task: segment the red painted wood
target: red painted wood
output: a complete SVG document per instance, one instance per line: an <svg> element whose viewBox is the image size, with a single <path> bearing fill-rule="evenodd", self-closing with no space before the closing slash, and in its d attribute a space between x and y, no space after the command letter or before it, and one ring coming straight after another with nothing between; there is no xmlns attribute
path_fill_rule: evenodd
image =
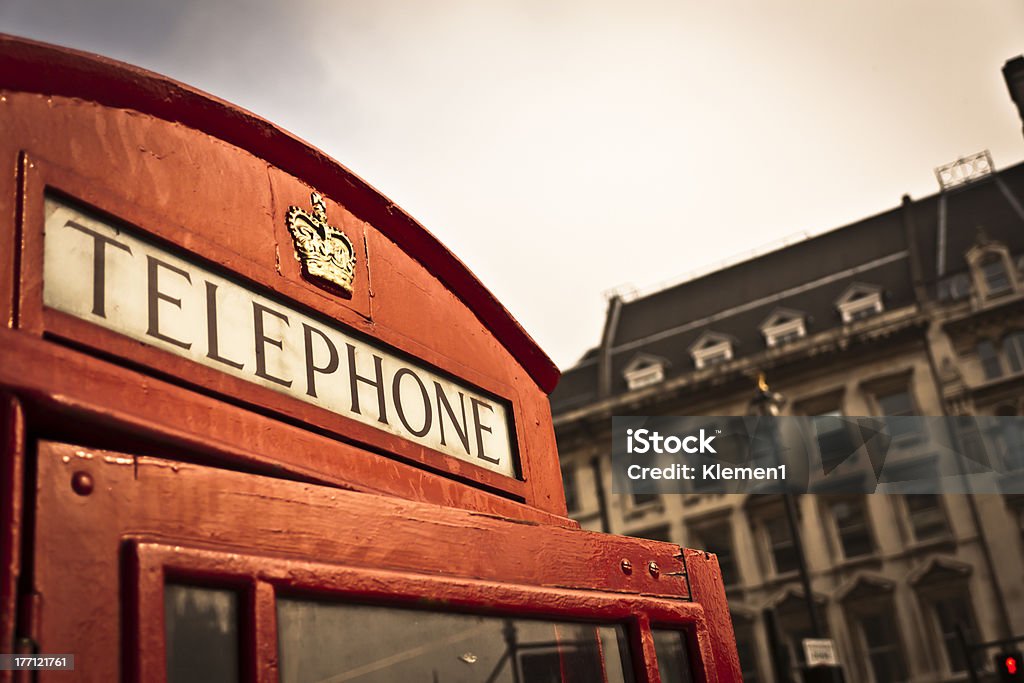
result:
<svg viewBox="0 0 1024 683"><path fill-rule="evenodd" d="M475 579L678 597L687 597L685 568L672 544L506 519L431 504L377 496L146 457L46 443L40 447L40 474L60 492L59 477L69 480L75 471L88 471L95 480L97 491L106 488L118 492L114 497L91 495L84 501L68 492L50 502L81 519L82 530L112 527L121 535L145 533L158 526L174 537L208 544L229 536L236 547L264 547L274 552L294 555L309 551L303 540L316 537L318 558L381 568L424 570ZM642 570L626 574L619 569L624 557L640 568L655 560L663 569L658 577ZM300 525L296 538L283 531Z"/></svg>
<svg viewBox="0 0 1024 683"><path fill-rule="evenodd" d="M18 213L19 208L18 191L21 184L21 167L18 155L6 156L0 161L0 232L0 278L0 327L15 327L15 303L16 297L15 276L18 271L17 250L12 247L19 242L17 228L20 224ZM0 92L0 98L5 96ZM0 107L4 103L0 100Z"/></svg>
<svg viewBox="0 0 1024 683"><path fill-rule="evenodd" d="M648 614L639 614L637 618L637 627L632 633L632 650L640 655L634 659L634 674L638 683L661 683L653 636L651 629L650 618Z"/></svg>
<svg viewBox="0 0 1024 683"><path fill-rule="evenodd" d="M15 617L17 610L17 584L21 562L21 526L23 522L23 462L25 441L23 412L17 399L9 395L0 394L0 652L14 653ZM12 672L0 672L0 682L11 681Z"/></svg>
<svg viewBox="0 0 1024 683"><path fill-rule="evenodd" d="M121 617L119 567L127 565L126 580L135 583L133 609L145 617L122 625L134 634L127 641L141 653L128 666L142 681L160 680L163 663L155 654L162 646L162 588L165 575L247 587L256 577L282 589L299 590L393 603L422 601L423 597L457 608L593 620L630 621L641 611L658 623L694 628L704 615L703 607L686 600L686 575L676 545L508 520L439 506L207 468L196 465L43 442L39 446L34 589L42 596L41 645L49 651L74 651L99 680L113 680L119 663L116 649L108 646L117 636ZM121 544L128 539L159 539L159 560L133 560ZM657 578L639 570L628 576L618 568L623 557L639 568L654 560L664 569ZM70 485L75 473L87 473L95 484L89 496L76 493ZM275 659L261 642L258 659L269 667ZM257 632L270 633L272 621L265 617Z"/></svg>
<svg viewBox="0 0 1024 683"><path fill-rule="evenodd" d="M430 270L466 304L504 345L545 393L552 391L558 379L558 369L498 301L485 289L466 267L417 222L380 193L326 155L270 123L225 102L167 78L113 60L10 36L0 36L0 89L88 100L110 107L128 109L192 128L227 142L312 185L346 206L355 216L375 226L380 232Z"/></svg>
<svg viewBox="0 0 1024 683"><path fill-rule="evenodd" d="M647 617L682 627L691 626L704 616L700 606L691 602L646 595L613 593L456 578L431 572L381 570L358 566L339 565L318 561L221 551L182 545L172 545L144 537L132 539L128 551L138 554L140 565L153 567L154 576L161 571L180 580L191 580L227 586L244 586L253 581L264 582L288 594L314 595L321 598L414 608L444 609L490 614L513 614L524 617L632 623ZM148 613L141 613L140 621L156 621Z"/></svg>
<svg viewBox="0 0 1024 683"><path fill-rule="evenodd" d="M504 347L436 276L370 226L363 224L372 255L374 310L363 310L306 282L285 277L279 265L291 258L291 242L281 243L286 205L297 195L306 195L309 187L278 172L268 184L266 165L203 134L128 112L110 110L88 103L65 101L16 93L8 95L9 109L0 108L0 121L11 134L0 141L0 153L16 159L25 140L31 143L26 164L22 262L19 286L22 330L47 333L133 362L248 404L262 406L373 447L509 494L554 514L564 514L564 502L547 399ZM42 307L42 270L43 190L55 187L103 214L130 223L155 240L188 249L192 257L236 274L289 300L320 313L511 402L524 481L518 482L405 441L293 399ZM254 197L251 203L241 202L231 174L256 177L244 189ZM126 168L135 168L137 181L110 187L110 181ZM328 202L338 219L346 215L342 206ZM68 130L68 136L43 135L43 130ZM187 160L175 151L189 148Z"/></svg>
<svg viewBox="0 0 1024 683"><path fill-rule="evenodd" d="M278 658L276 610L274 587L265 581L255 581L252 592L253 638L255 673L256 683L276 683L278 679Z"/></svg>
<svg viewBox="0 0 1024 683"><path fill-rule="evenodd" d="M733 628L720 569L716 556L701 550L685 549L684 554L692 596L695 601L699 602L705 611L708 648L705 650L714 654L713 670L718 678L711 678L709 673L709 680L716 680L722 683L742 683L742 678Z"/></svg>
<svg viewBox="0 0 1024 683"><path fill-rule="evenodd" d="M47 435L105 445L140 448L146 453L171 455L213 464L324 483L349 489L415 499L523 521L577 527L577 522L458 482L447 477L403 465L393 459L327 437L139 373L24 334L0 329L0 347L18 362L0 363L0 385L24 396L33 409L37 429Z"/></svg>

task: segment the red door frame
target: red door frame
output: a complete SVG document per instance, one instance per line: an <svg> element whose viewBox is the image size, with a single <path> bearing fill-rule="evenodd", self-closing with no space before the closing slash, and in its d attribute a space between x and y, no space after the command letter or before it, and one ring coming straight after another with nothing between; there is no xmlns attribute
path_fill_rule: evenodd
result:
<svg viewBox="0 0 1024 683"><path fill-rule="evenodd" d="M687 633L697 681L739 681L716 658L724 637L714 601L710 620L704 604L690 600L688 566L696 559L698 581L706 582L714 566L701 563L699 553L682 554L672 544L513 521L445 507L145 457L39 441L34 582L41 601L36 638L47 651L75 652L78 666L103 680L160 681L164 674L163 635L163 585L166 576L234 586L250 597L248 652L257 664L249 680L270 683L276 679L275 594L277 590L310 592L390 603L406 603L426 595L458 609L626 624L630 630L638 682L659 681L650 625L682 629ZM630 560L633 572L623 572L622 559ZM121 656L109 644L122 642Z"/></svg>

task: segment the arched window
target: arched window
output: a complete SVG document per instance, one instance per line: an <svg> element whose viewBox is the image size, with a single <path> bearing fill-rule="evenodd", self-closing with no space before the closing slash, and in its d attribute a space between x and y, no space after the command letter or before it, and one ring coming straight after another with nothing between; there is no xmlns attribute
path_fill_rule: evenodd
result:
<svg viewBox="0 0 1024 683"><path fill-rule="evenodd" d="M995 252L990 252L979 262L987 296L995 296L1009 291L1012 286L1006 263L1001 255Z"/></svg>
<svg viewBox="0 0 1024 683"><path fill-rule="evenodd" d="M965 255L970 268L976 305L987 299L1004 295L1017 290L1019 285L1017 272L1008 249L1004 244L989 239L980 230L978 241Z"/></svg>

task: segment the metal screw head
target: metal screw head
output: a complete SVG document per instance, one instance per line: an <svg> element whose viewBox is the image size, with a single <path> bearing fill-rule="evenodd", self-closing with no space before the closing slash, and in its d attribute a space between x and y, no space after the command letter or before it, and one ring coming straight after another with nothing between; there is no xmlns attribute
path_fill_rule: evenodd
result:
<svg viewBox="0 0 1024 683"><path fill-rule="evenodd" d="M650 561L648 565L648 568L651 575L656 578L660 575L660 568L656 562Z"/></svg>
<svg viewBox="0 0 1024 683"><path fill-rule="evenodd" d="M620 565L622 571L626 574L631 574L633 569L631 562L627 559L622 559Z"/></svg>
<svg viewBox="0 0 1024 683"><path fill-rule="evenodd" d="M82 471L78 471L73 474L71 482L72 489L79 495L84 496L90 495L94 488L94 481L92 476L88 472Z"/></svg>

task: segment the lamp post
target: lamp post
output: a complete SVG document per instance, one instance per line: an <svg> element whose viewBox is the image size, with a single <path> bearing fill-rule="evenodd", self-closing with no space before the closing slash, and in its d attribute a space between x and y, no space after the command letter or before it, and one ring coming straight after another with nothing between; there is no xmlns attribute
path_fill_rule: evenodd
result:
<svg viewBox="0 0 1024 683"><path fill-rule="evenodd" d="M792 539L812 633L815 638L825 638L824 632L815 607L811 588L811 584L798 522L798 516L795 497L787 483L783 498L789 530ZM772 418L778 417L786 403L786 399L781 393L770 391L764 373L759 373L756 392L749 404L749 415ZM805 669L804 673L805 681L842 681L842 673L832 667L815 667ZM772 423L768 426L772 450L777 453L781 450L776 424Z"/></svg>

